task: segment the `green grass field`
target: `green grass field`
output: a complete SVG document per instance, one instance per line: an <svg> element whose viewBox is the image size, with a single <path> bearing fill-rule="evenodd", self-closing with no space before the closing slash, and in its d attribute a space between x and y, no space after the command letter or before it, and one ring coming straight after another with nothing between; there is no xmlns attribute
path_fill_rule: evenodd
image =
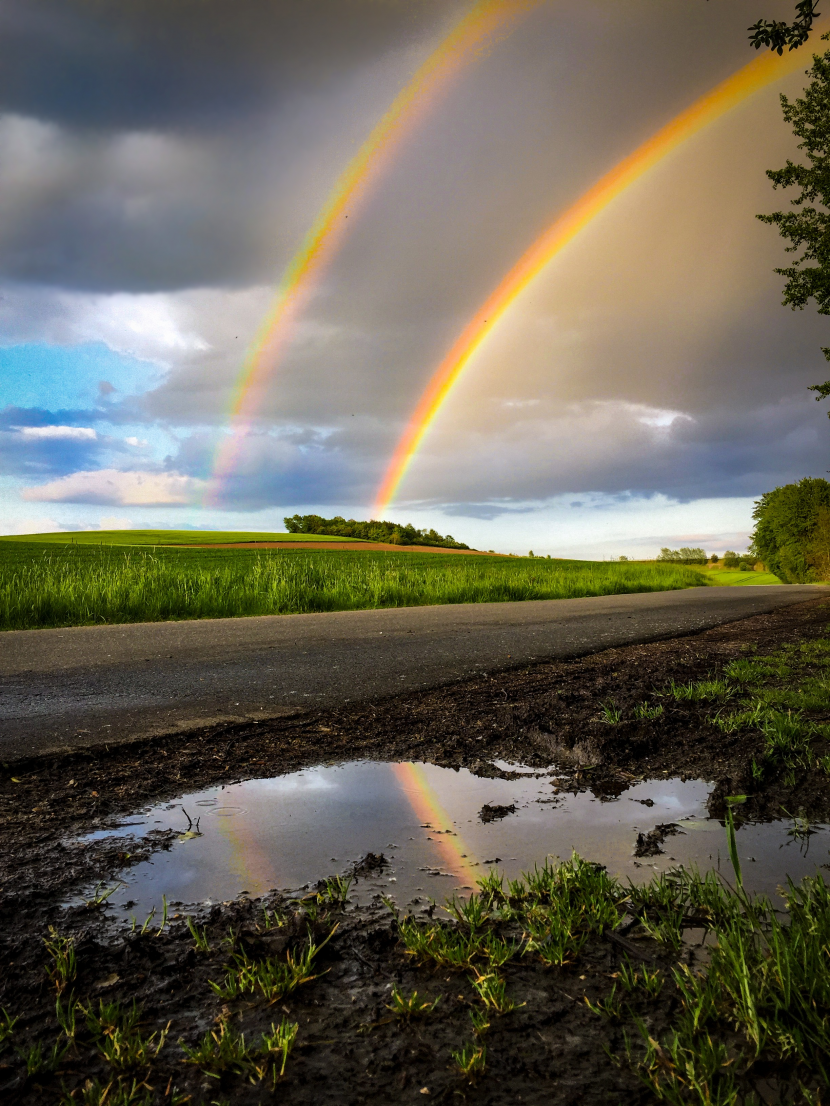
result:
<svg viewBox="0 0 830 1106"><path fill-rule="evenodd" d="M770 572L745 571L706 566L696 566L695 570L700 572L710 585L717 586L779 585L783 582L776 576Z"/></svg>
<svg viewBox="0 0 830 1106"><path fill-rule="evenodd" d="M139 549L113 545L39 543L16 540L0 542L0 629L12 629L411 606L452 603L565 598L706 586L701 574L683 566L642 563L594 562L402 552L358 552L163 548Z"/></svg>
<svg viewBox="0 0 830 1106"><path fill-rule="evenodd" d="M144 547L222 544L244 542L305 541L346 542L361 540L324 535L258 532L173 530L100 530L20 535L0 537L0 541L67 545L128 546Z"/></svg>

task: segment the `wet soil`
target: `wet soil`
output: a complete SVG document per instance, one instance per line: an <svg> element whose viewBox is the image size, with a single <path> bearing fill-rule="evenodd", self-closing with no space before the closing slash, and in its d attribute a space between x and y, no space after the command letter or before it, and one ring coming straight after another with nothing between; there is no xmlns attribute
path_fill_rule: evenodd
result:
<svg viewBox="0 0 830 1106"><path fill-rule="evenodd" d="M47 1052L56 1040L55 989L45 971L48 925L74 937L78 968L73 994L97 1007L99 1000L141 1003L147 1033L170 1024L168 1041L151 1066L128 1073L151 1088L146 1101L340 1103L466 1101L483 1104L648 1102L652 1097L630 1072L607 1059L602 1048L622 1051L621 1029L591 1013L582 999L604 996L623 955L663 956L648 939L594 938L570 967L549 970L528 958L505 965L508 994L527 1005L494 1021L487 1037L487 1075L473 1085L458 1073L450 1053L471 1038L469 1011L474 995L467 974L420 967L404 954L391 913L382 906L333 912L326 925L340 924L321 956L322 975L279 1004L236 1000L229 1011L250 1041L285 1015L299 1024L297 1043L278 1088L234 1075L212 1080L183 1060L178 1038L192 1044L214 1025L224 1006L207 983L221 978L231 947L219 943L233 926L238 941L261 941L262 902L244 899L213 907L205 917L212 954L199 954L180 916L140 934L117 930L107 922L105 906L62 907L70 895L170 845L172 834L151 834L141 840L77 840L142 805L216 783L282 774L313 764L349 759L425 760L490 776L509 775L495 761L560 766L567 786L609 796L621 794L634 780L670 774L712 780L711 816L721 816L727 794L749 793L746 818L780 818L782 809L830 821L827 777L808 770L753 786L749 767L761 740L749 731L726 736L706 721L706 704L667 701L662 718L607 724L602 706L611 699L625 714L672 679L684 682L712 675L752 646L763 652L828 633L830 603L815 600L686 637L481 677L434 691L406 694L347 709L308 713L257 725L245 724L4 765L0 777L0 1006L19 1019L11 1045L0 1045L0 1100L52 1104L94 1077L106 1084L111 1074L85 1029L54 1072L27 1075L19 1054L40 1040ZM392 985L442 1000L429 1020L399 1021L386 1008ZM647 1022L656 1034L672 1022L672 999L650 1002ZM366 859L369 872L383 859Z"/></svg>

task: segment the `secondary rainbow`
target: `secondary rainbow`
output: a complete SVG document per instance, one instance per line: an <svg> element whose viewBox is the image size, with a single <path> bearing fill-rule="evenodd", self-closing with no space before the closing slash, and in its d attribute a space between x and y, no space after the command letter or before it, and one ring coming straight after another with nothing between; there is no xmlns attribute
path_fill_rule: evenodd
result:
<svg viewBox="0 0 830 1106"><path fill-rule="evenodd" d="M548 226L507 274L467 324L432 375L398 443L376 497L373 517L381 518L393 499L436 417L465 370L504 314L527 287L566 246L622 193L679 146L759 91L804 65L804 55L792 52L780 56L771 53L758 57L701 97L616 165ZM830 25L826 20L819 33Z"/></svg>
<svg viewBox="0 0 830 1106"><path fill-rule="evenodd" d="M292 326L336 253L347 231L349 215L353 218L397 148L436 101L440 91L502 31L519 16L529 11L542 0L478 0L429 56L397 97L342 173L320 213L283 274L271 306L249 350L233 390L229 417L230 433L223 436L215 455L204 503L216 506L222 486L238 462L241 448L281 356L292 338Z"/></svg>

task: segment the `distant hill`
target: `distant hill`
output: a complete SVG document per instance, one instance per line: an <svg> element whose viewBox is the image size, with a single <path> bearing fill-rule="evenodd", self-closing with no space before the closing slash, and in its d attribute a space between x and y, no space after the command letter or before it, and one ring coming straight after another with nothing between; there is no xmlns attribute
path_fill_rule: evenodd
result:
<svg viewBox="0 0 830 1106"><path fill-rule="evenodd" d="M316 515L294 516L284 518L285 526L291 534L322 535L404 545L421 545L468 550L469 546L456 540L450 535L442 536L434 530L420 530L409 524L373 520L367 521L347 520L339 516L329 519Z"/></svg>
<svg viewBox="0 0 830 1106"><path fill-rule="evenodd" d="M161 546L198 546L243 543L276 542L286 542L298 540L296 536L290 533L190 530L125 530L72 531L35 534L5 535L0 540L26 542L96 545ZM337 541L337 537L326 539ZM315 540L313 536L308 540Z"/></svg>

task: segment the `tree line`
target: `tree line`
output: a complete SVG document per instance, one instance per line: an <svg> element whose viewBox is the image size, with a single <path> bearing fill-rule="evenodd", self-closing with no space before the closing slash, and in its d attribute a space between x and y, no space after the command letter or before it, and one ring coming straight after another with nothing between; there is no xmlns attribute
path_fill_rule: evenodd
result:
<svg viewBox="0 0 830 1106"><path fill-rule="evenodd" d="M315 514L303 515L297 514L283 519L289 533L299 534L303 533L344 537L404 546L411 545L423 545L466 550L471 548L466 544L457 541L450 535L442 536L433 529L418 529L411 525L382 520L359 521L352 519L347 520L340 516L328 519Z"/></svg>

